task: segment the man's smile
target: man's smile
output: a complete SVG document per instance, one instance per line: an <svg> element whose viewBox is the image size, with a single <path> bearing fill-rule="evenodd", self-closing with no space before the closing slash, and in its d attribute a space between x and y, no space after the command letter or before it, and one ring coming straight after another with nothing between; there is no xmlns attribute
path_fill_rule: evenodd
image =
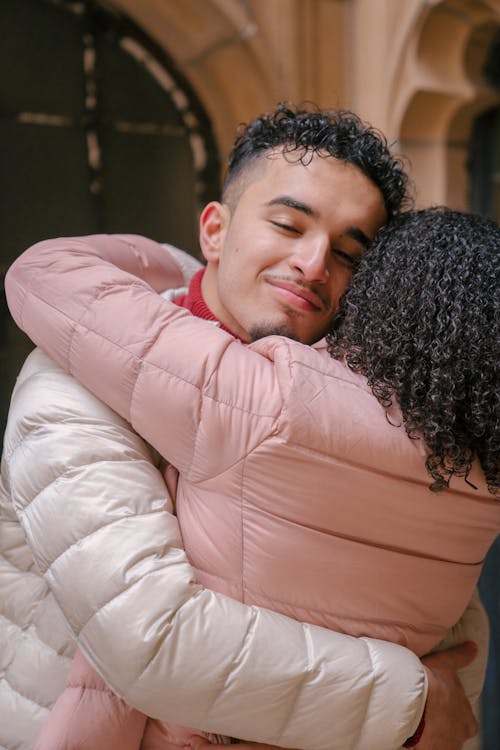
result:
<svg viewBox="0 0 500 750"><path fill-rule="evenodd" d="M266 277L265 281L273 288L273 291L293 307L307 311L319 311L324 312L330 308L329 303L308 287L293 280L273 277Z"/></svg>

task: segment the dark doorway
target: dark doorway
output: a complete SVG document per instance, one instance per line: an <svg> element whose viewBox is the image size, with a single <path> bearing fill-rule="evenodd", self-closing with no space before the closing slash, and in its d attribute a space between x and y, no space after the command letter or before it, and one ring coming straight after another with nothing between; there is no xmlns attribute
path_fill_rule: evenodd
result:
<svg viewBox="0 0 500 750"><path fill-rule="evenodd" d="M491 627L490 651L485 685L482 698L482 750L498 750L500 746L500 596L499 588L500 574L500 538L499 536L487 556L479 584L480 595L489 615ZM500 107L496 107L481 114L475 121L470 150L470 206L472 211L488 216L500 223ZM484 72L486 80L494 88L500 91L500 29L491 46Z"/></svg>
<svg viewBox="0 0 500 750"><path fill-rule="evenodd" d="M10 320L3 291L3 277L8 266L26 247L43 238L105 232L141 233L197 254L197 214L200 206L218 195L219 166L217 152L208 118L192 90L168 56L125 17L105 10L92 0L4 0L0 5L1 44L0 49L0 268L2 275L0 310L0 435L3 435L11 390L16 376L32 345Z"/></svg>

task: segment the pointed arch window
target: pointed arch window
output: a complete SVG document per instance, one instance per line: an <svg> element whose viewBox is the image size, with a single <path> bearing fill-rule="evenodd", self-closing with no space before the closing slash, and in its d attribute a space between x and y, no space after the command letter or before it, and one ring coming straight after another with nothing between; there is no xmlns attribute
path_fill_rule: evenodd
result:
<svg viewBox="0 0 500 750"><path fill-rule="evenodd" d="M169 241L197 254L197 216L200 206L218 195L219 165L217 151L209 119L191 87L168 55L127 18L94 0L1 0L0 25L2 36L0 51L0 270L3 276L10 263L30 244L48 237L106 232L141 233L160 241ZM17 372L31 345L12 323L6 307L2 284L0 299L0 436L3 430L9 398Z"/></svg>

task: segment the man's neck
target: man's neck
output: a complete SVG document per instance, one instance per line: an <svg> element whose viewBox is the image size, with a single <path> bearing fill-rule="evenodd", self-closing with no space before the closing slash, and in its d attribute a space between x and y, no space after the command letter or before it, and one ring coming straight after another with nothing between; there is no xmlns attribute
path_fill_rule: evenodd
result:
<svg viewBox="0 0 500 750"><path fill-rule="evenodd" d="M189 310L192 314L205 320L217 322L219 327L237 338L239 338L219 321L207 305L202 293L202 279L205 272L205 268L198 271L193 277L190 283L187 293L176 298L175 303Z"/></svg>

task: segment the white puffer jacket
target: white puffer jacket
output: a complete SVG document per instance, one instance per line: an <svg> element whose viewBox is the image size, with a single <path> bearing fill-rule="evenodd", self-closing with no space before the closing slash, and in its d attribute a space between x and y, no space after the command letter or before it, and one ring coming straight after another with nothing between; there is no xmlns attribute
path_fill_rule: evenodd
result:
<svg viewBox="0 0 500 750"><path fill-rule="evenodd" d="M52 395L56 403L61 393L60 407L64 408L65 383L74 384L39 350L31 355L22 372L13 398L10 418L5 437L5 452L2 458L0 478L0 750L31 750L42 725L54 703L64 688L75 649L75 638L50 589L48 578L40 574L13 505L10 482L9 460L16 456L16 464L26 480L34 480L32 492L48 481L46 471L54 478L61 472L62 454L58 465L54 463L61 439L65 441L64 427L53 443L51 436L58 413L51 409ZM86 410L89 405L104 423L115 419L116 415L105 407L103 412L98 402L82 388L76 385L76 398L72 408L73 436L80 434L83 446L85 439L84 426L78 423L86 421ZM177 284L187 284L200 265L193 257L170 247L178 263ZM39 458L44 464L37 483L28 457L24 462L21 456L25 442L30 439L40 446ZM69 470L77 460L76 443L66 444L68 463L63 469ZM150 450L125 426L125 431L150 462ZM24 431L18 419L20 403L26 419ZM149 468L141 479L146 483L151 472ZM52 519L46 518L47 527L52 527ZM41 523L41 535L46 536Z"/></svg>
<svg viewBox="0 0 500 750"><path fill-rule="evenodd" d="M342 636L298 623L263 609L245 607L237 602L199 588L182 551L176 520L169 513L163 480L152 465L150 451L125 422L81 388L38 350L30 358L16 387L6 439L4 472L40 568L55 592L85 653L121 695L147 713L176 721L176 710L183 705L183 720L203 729L275 743L323 750L335 736L337 746L364 748L396 748L416 727L425 697L424 678L420 663L410 652L391 644ZM476 625L483 622L481 610L473 602L465 622L473 627L450 635L454 643L463 636L477 638ZM351 720L361 703L367 710L361 727ZM249 705L255 733L248 731Z"/></svg>

